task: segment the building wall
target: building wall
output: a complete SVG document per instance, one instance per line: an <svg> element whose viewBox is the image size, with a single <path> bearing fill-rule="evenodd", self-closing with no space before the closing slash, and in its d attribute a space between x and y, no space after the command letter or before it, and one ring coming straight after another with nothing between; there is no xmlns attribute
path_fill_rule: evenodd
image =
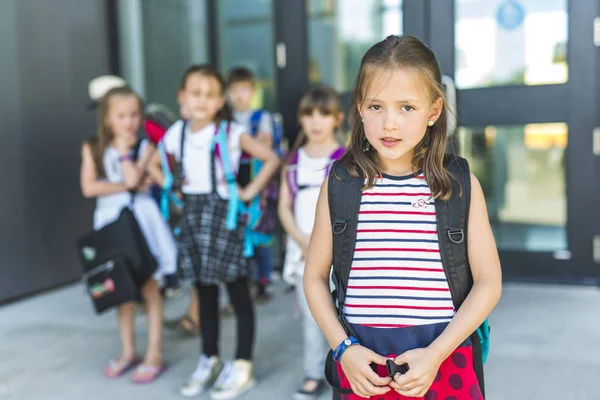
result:
<svg viewBox="0 0 600 400"><path fill-rule="evenodd" d="M82 198L79 187L80 146L83 140L93 134L95 129L95 113L88 109L87 84L92 78L109 72L110 60L105 2L93 0L54 0L50 2L33 0L3 0L0 4L0 117L4 128L0 130L0 169L3 173L4 185L0 199L0 302L75 280L81 275L75 248L75 239L91 227L93 203Z"/></svg>

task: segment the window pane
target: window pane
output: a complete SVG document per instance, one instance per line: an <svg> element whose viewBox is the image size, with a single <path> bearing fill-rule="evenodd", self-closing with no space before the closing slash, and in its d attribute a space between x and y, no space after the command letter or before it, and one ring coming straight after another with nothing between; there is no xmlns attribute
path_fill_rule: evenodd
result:
<svg viewBox="0 0 600 400"><path fill-rule="evenodd" d="M456 0L455 40L456 54L456 77L457 87L461 89L513 85L528 85L561 84L568 81L567 51L568 27L567 0Z"/></svg>
<svg viewBox="0 0 600 400"><path fill-rule="evenodd" d="M363 55L372 45L391 34L400 34L402 30L402 0L307 0L309 20L309 79L312 84L322 83L333 87L340 92L348 92L352 87Z"/></svg>
<svg viewBox="0 0 600 400"><path fill-rule="evenodd" d="M218 4L219 50L221 72L226 76L231 67L244 66L250 69L255 75L258 90L252 106L270 109L275 109L275 66L273 28L272 0L219 0Z"/></svg>
<svg viewBox="0 0 600 400"><path fill-rule="evenodd" d="M519 126L490 126L483 128L459 128L459 143L461 155L469 160L472 171L480 181L485 194L490 218L498 247L505 250L550 251L567 250L566 225L567 200L566 195L565 160L568 132L567 125L562 123L550 123Z"/></svg>
<svg viewBox="0 0 600 400"><path fill-rule="evenodd" d="M156 102L166 105L174 112L179 112L176 100L176 95L182 74L191 64L207 62L205 2L196 0L151 0L141 2L145 67L145 79L146 99L151 102Z"/></svg>

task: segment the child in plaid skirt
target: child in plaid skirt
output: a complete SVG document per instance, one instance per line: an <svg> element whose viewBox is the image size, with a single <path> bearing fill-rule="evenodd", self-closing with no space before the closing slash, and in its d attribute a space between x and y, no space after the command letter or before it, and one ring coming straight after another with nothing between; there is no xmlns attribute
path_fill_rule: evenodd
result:
<svg viewBox="0 0 600 400"><path fill-rule="evenodd" d="M183 277L194 282L198 291L202 340L202 349L197 368L181 388L181 395L188 397L196 396L210 388L212 399L232 399L249 390L255 385L252 369L252 350L254 339L254 312L247 282L253 270L251 259L244 257L244 243L245 221L238 214L236 228L228 227L228 215L231 198L246 201L257 196L278 168L279 160L276 154L246 133L243 126L231 121L231 115L225 104L223 79L212 66L191 66L184 74L180 88L179 98L182 106L189 110L189 121L178 121L167 131L163 140L167 152L174 155L180 166L184 199L184 209L181 221L181 234L179 240L179 266ZM234 362L224 363L219 358L219 284L225 284L237 317L237 349ZM264 166L253 182L241 190L228 181L228 172L237 171L242 150L263 161ZM216 149L214 137L222 137L223 121L227 121L226 143Z"/></svg>

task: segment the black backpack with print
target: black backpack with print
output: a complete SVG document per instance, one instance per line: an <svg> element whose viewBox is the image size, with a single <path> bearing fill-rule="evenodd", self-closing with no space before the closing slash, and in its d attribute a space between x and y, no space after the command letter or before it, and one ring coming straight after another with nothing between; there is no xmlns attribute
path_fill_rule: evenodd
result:
<svg viewBox="0 0 600 400"><path fill-rule="evenodd" d="M473 284L473 280L468 260L467 245L467 231L471 192L470 168L465 159L451 155L445 155L444 165L452 173L452 195L449 201L435 200L437 227L442 263L448 282L455 309L459 308L469 293ZM358 220L364 176L352 177L341 163L336 162L330 173L328 183L328 197L333 236L333 269L332 278L335 288L332 294L336 306L338 318L348 335L360 339L343 314L347 285L354 253ZM474 368L482 393L484 392L482 347L488 347L487 319L483 326L471 335ZM352 393L351 389L341 389L337 369L330 350L326 360L325 372L327 380L337 393L346 394ZM477 332L485 328L486 332Z"/></svg>

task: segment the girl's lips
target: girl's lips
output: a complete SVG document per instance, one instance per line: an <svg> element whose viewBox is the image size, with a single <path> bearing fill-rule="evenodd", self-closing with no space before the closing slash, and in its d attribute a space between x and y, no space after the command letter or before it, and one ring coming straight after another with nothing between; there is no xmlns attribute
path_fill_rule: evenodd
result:
<svg viewBox="0 0 600 400"><path fill-rule="evenodd" d="M395 146L396 145L401 142L401 139L391 138L382 138L380 140L384 146L390 148Z"/></svg>

